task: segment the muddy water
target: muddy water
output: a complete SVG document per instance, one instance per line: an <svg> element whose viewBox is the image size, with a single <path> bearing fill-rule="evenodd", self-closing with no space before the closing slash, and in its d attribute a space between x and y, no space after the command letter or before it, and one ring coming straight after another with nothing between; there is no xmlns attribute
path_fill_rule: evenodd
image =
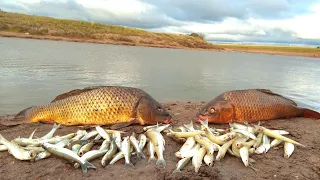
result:
<svg viewBox="0 0 320 180"><path fill-rule="evenodd" d="M160 102L177 101L206 101L227 90L251 88L267 88L295 100L299 105L320 111L320 60L314 58L296 57L230 52L217 52L184 50L108 45L52 41L9 38L0 38L0 114L15 113L29 106L48 103L57 95L72 89L95 85L118 85L138 87L145 90Z"/></svg>

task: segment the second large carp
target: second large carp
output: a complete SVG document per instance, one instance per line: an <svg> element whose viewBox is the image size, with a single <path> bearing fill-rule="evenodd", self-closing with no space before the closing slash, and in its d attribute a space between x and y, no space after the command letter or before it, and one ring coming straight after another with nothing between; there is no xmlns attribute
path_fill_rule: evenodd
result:
<svg viewBox="0 0 320 180"><path fill-rule="evenodd" d="M284 118L302 117L320 119L320 114L317 112L309 109L303 108L298 107L296 103L291 100L273 92L267 89L246 89L244 90L238 90L228 91L221 94L216 97L203 106L197 114L196 116L198 120L204 120L208 119L208 123L215 123L220 124L232 122L241 122L239 123L248 122L250 123L258 121L269 120Z"/></svg>
<svg viewBox="0 0 320 180"><path fill-rule="evenodd" d="M25 109L16 115L15 119L22 119L24 123L41 122L54 122L66 125L102 125L122 123L127 123L135 121L142 125L146 124L167 123L171 123L171 115L165 110L163 106L143 90L137 88L117 86L94 86L81 89L77 89L57 96L50 104L37 106Z"/></svg>

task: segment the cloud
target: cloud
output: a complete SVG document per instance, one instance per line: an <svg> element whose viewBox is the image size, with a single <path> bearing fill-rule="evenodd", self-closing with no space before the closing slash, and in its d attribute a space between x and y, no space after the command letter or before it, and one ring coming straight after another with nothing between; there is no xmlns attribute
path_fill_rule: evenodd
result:
<svg viewBox="0 0 320 180"><path fill-rule="evenodd" d="M141 0L145 2L152 4L156 6L169 16L179 20L188 21L206 22L215 21L221 21L227 17L231 17L239 19L255 18L274 19L284 18L288 18L292 17L298 13L304 13L308 12L308 3L304 3L299 0L270 0L266 1L256 0L227 0L229 1L221 0L203 0L199 1L189 0L174 0L176 1L168 0L157 1L155 0Z"/></svg>
<svg viewBox="0 0 320 180"><path fill-rule="evenodd" d="M189 0L163 0L161 1L153 0L53 0L2 0L0 3L0 8L6 11L55 17L60 18L80 20L140 28L158 32L183 33L199 32L205 34L206 39L212 41L241 41L305 43L319 44L320 38L320 27L315 24L319 21L320 13L320 1L304 0L270 0L266 1L254 0L227 0L203 0L199 1Z"/></svg>

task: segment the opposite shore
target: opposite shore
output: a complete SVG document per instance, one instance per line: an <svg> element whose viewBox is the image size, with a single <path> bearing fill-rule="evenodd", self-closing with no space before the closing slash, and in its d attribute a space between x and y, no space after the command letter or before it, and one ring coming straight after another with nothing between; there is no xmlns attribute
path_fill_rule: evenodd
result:
<svg viewBox="0 0 320 180"><path fill-rule="evenodd" d="M0 12L0 37L10 37L34 39L53 40L60 41L81 42L105 44L139 46L163 48L186 49L217 51L224 51L229 52L233 51L253 53L257 53L277 55L296 56L302 56L307 57L320 58L320 48L312 47L288 46L276 46L254 45L221 44L215 44L205 41L203 35L196 33L189 34L191 35L148 32L144 30L119 26L104 25L97 23L79 21L58 19L46 17L14 13Z"/></svg>

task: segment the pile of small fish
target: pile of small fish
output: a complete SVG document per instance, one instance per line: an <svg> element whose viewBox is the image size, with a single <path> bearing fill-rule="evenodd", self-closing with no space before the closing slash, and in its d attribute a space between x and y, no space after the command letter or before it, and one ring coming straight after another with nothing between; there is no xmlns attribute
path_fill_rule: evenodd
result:
<svg viewBox="0 0 320 180"><path fill-rule="evenodd" d="M156 164L160 166L167 166L163 155L165 147L165 141L161 133L163 130L167 129L170 125L158 125L144 127L144 133L137 134L133 133L129 136L121 137L122 131L110 130L97 126L89 132L85 130L79 130L75 133L71 133L63 136L54 136L54 134L60 125L54 124L52 130L44 136L39 138L33 138L35 131L31 134L29 138L16 138L11 141L6 140L0 133L0 151L7 151L17 159L22 160L38 161L39 160L44 159L52 155L59 157L73 163L75 168L79 168L81 166L83 173L86 173L88 168L96 169L96 167L89 162L102 156L101 162L102 166L115 164L120 159L125 158L125 165L134 166L130 161L130 156L137 155L138 158L146 158L142 151L147 143L149 158L148 163L156 159L154 154L156 153L157 157L157 161ZM97 149L92 148L96 145L98 145Z"/></svg>
<svg viewBox="0 0 320 180"><path fill-rule="evenodd" d="M226 129L222 129L210 128L208 125L208 120L204 121L200 121L202 126L195 128L192 122L189 124L185 124L177 128L167 130L167 136L171 137L183 143L182 147L175 154L175 156L182 159L177 164L174 172L180 172L191 160L196 172L198 172L203 162L208 166L213 166L214 161L219 161L223 159L227 153L230 155L240 158L246 167L250 167L254 170L258 170L251 164L256 161L248 156L252 154L261 154L266 153L273 147L275 147L283 143L284 145L284 158L289 158L292 154L294 150L294 145L305 146L284 136L282 136L290 133L284 130L274 130L268 129L259 125L254 125L234 123L229 123L230 128ZM214 152L218 152L215 157Z"/></svg>

